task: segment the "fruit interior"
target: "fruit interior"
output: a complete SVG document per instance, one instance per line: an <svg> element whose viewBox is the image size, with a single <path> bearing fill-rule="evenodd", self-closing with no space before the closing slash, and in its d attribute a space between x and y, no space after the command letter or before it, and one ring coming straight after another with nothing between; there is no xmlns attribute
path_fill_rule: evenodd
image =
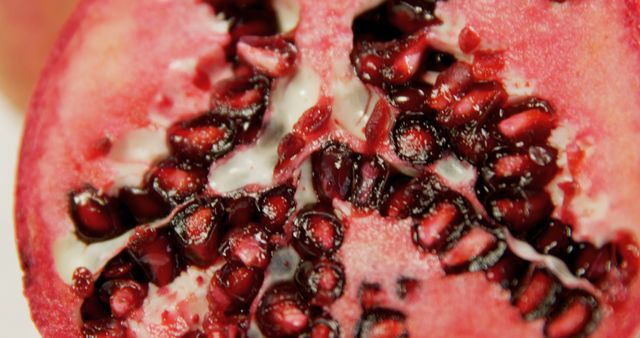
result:
<svg viewBox="0 0 640 338"><path fill-rule="evenodd" d="M259 337L418 337L489 336L548 337L625 337L637 334L639 322L633 311L640 306L635 196L640 189L636 173L640 166L634 138L638 128L638 59L636 21L638 5L631 1L419 1L415 0L363 1L122 1L83 1L69 24L34 97L19 169L17 223L26 290L36 323L46 336Z"/></svg>

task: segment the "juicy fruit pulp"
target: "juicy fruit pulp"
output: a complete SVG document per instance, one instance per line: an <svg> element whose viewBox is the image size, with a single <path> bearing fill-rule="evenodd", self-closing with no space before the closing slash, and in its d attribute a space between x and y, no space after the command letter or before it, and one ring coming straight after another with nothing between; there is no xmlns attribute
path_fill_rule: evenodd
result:
<svg viewBox="0 0 640 338"><path fill-rule="evenodd" d="M60 94L43 86L36 95L20 171L18 218L19 241L34 318L45 335L231 337L262 335L269 337L408 337L430 332L434 336L633 336L640 324L632 315L639 304L637 224L624 227L614 222L625 216L636 222L622 201L605 212L608 223L590 237L584 230L604 206L579 194L602 180L597 172L586 189L576 169L601 149L568 140L574 121L562 94L576 89L571 82L548 91L544 77L516 67L518 52L511 30L497 30L487 13L500 14L505 21L526 5L540 22L573 14L636 17L631 8L596 1L553 3L548 0L509 5L487 2L489 13L464 1L390 0L379 4L354 1L332 4L303 1L213 1L203 2L84 3L46 76L60 82ZM87 68L110 81L108 71L126 72L130 67L135 73L112 87L85 83L102 103L112 101L107 114L83 115L87 98L72 90ZM39 188L49 187L60 196L43 197L28 186L31 178ZM87 41L113 33L104 50ZM61 114L56 128L41 129L52 118L44 113ZM601 98L574 97L590 110ZM58 147L52 150L30 139L42 136ZM118 62L105 60L99 52L122 53ZM615 196L614 187L604 184L601 192ZM47 162L35 173L28 165ZM585 68L601 61L584 58ZM612 11L588 12L599 5ZM335 13L349 13L346 23ZM472 315L474 323L459 322ZM101 73L102 63L113 65Z"/></svg>

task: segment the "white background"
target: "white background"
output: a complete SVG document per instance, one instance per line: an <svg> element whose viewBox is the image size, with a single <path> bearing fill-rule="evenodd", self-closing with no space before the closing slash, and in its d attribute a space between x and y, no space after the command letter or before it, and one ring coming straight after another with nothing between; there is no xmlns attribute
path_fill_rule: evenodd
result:
<svg viewBox="0 0 640 338"><path fill-rule="evenodd" d="M24 338L39 337L30 318L27 304L22 291L22 274L20 269L15 241L13 214L15 179L17 156L22 128L23 115L17 112L9 105L4 97L0 93L0 333L0 337L17 337Z"/></svg>

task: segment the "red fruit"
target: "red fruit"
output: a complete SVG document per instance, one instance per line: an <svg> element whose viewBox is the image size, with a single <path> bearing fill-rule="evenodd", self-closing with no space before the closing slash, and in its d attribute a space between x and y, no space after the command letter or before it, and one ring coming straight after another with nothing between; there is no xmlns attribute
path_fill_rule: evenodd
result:
<svg viewBox="0 0 640 338"><path fill-rule="evenodd" d="M17 186L16 227L26 293L37 326L45 337L120 336L161 337L351 337L636 337L640 331L636 313L640 305L640 212L636 204L640 190L637 138L640 126L638 21L640 14L636 0L547 1L543 0L477 1L470 0L300 1L297 7L286 1L83 0L65 29L36 90L27 121Z"/></svg>

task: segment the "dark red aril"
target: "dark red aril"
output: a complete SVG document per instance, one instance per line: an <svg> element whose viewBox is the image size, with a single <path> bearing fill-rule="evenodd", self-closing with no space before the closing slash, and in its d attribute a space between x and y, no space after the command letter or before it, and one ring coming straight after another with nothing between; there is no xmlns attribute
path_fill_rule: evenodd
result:
<svg viewBox="0 0 640 338"><path fill-rule="evenodd" d="M553 255L562 258L568 258L569 256L576 248L577 243L574 242L572 238L572 229L569 225L565 224L558 220L553 219L546 222L539 233L535 234L532 241L536 250L541 253Z"/></svg>
<svg viewBox="0 0 640 338"><path fill-rule="evenodd" d="M589 243L581 243L578 247L572 266L576 276L586 278L593 282L597 282L604 278L604 277L617 266L615 248L612 244L608 243L599 248Z"/></svg>
<svg viewBox="0 0 640 338"><path fill-rule="evenodd" d="M350 201L356 205L362 207L367 207L378 208L382 202L385 188L390 175L390 170L389 166L382 158L378 157L363 156L359 158L357 166L355 170L355 177L351 190Z"/></svg>
<svg viewBox="0 0 640 338"><path fill-rule="evenodd" d="M296 60L297 50L294 44L281 36L270 36L266 37L252 36L245 36L240 39L237 48L239 57L252 66L258 71L271 77L278 77L283 76L291 72Z"/></svg>
<svg viewBox="0 0 640 338"><path fill-rule="evenodd" d="M389 196L383 207L383 214L396 218L417 217L425 214L436 200L448 197L450 192L448 188L442 183L438 177L432 174L427 174L408 180L402 177L396 179L400 180L392 183L388 194Z"/></svg>
<svg viewBox="0 0 640 338"><path fill-rule="evenodd" d="M284 282L273 286L265 292L258 304L256 315L256 321L262 333L269 337L297 337L305 332L308 328L310 324L309 311L307 303L300 297L294 284L289 282Z"/></svg>
<svg viewBox="0 0 640 338"><path fill-rule="evenodd" d="M88 186L71 193L69 197L69 202L70 214L75 226L78 237L87 242L92 242L106 240L114 237L120 234L126 230L122 213L118 201L113 199L92 187Z"/></svg>
<svg viewBox="0 0 640 338"><path fill-rule="evenodd" d="M361 307L365 310L370 310L378 307L385 302L386 298L386 293L382 289L380 285L376 283L364 283L359 287L358 297Z"/></svg>
<svg viewBox="0 0 640 338"><path fill-rule="evenodd" d="M90 321L85 322L82 326L82 333L84 337L107 338L122 338L126 337L126 329L122 322L116 319L110 318L103 319Z"/></svg>
<svg viewBox="0 0 640 338"><path fill-rule="evenodd" d="M555 304L557 295L561 288L560 284L554 277L544 270L537 269L533 271L521 281L519 288L512 297L514 304L525 318L529 320L535 319L541 317L546 316Z"/></svg>
<svg viewBox="0 0 640 338"><path fill-rule="evenodd" d="M441 73L438 76L429 100L429 104L431 108L440 111L442 111L459 98L473 82L473 77L471 67L469 64L462 62L457 62Z"/></svg>
<svg viewBox="0 0 640 338"><path fill-rule="evenodd" d="M243 227L249 223L257 222L259 218L259 214L256 200L253 196L246 195L237 196L226 198L224 202L227 218L227 222L232 227Z"/></svg>
<svg viewBox="0 0 640 338"><path fill-rule="evenodd" d="M294 222L293 233L293 245L300 254L305 257L318 257L324 255L329 255L337 251L342 244L343 236L343 227L339 220L331 213L320 208L316 208L302 211L297 217Z"/></svg>
<svg viewBox="0 0 640 338"><path fill-rule="evenodd" d="M436 118L439 125L446 128L454 128L465 124L481 122L503 105L507 99L507 94L500 84L494 83L486 83L472 86L464 95L457 93L461 97L456 97L454 102L451 102L448 108L439 111Z"/></svg>
<svg viewBox="0 0 640 338"><path fill-rule="evenodd" d="M340 328L339 323L327 315L325 314L320 317L314 318L308 333L306 333L300 338L340 338Z"/></svg>
<svg viewBox="0 0 640 338"><path fill-rule="evenodd" d="M493 152L502 149L502 144L497 138L496 134L483 125L480 126L473 124L456 128L449 131L449 140L455 152L466 160L474 164L481 164L485 162Z"/></svg>
<svg viewBox="0 0 640 338"><path fill-rule="evenodd" d="M224 211L222 203L219 199L211 200L197 200L192 202L177 213L170 222L179 248L188 263L203 267L210 265L217 257L218 246L222 235L222 223L224 219Z"/></svg>
<svg viewBox="0 0 640 338"><path fill-rule="evenodd" d="M236 301L246 305L250 304L253 299L257 294L262 284L264 276L263 272L261 270L247 267L237 262L227 262L216 275L219 283L226 293Z"/></svg>
<svg viewBox="0 0 640 338"><path fill-rule="evenodd" d="M402 159L416 165L423 165L428 164L436 160L440 157L441 151L445 145L445 141L440 132L426 115L421 113L408 113L400 116L393 127L392 135L394 152Z"/></svg>
<svg viewBox="0 0 640 338"><path fill-rule="evenodd" d="M282 232L283 227L296 207L294 197L295 192L293 188L289 186L280 186L263 193L258 202L258 208L260 212L260 223L271 232Z"/></svg>
<svg viewBox="0 0 640 338"><path fill-rule="evenodd" d="M405 33L412 33L424 27L438 22L438 19L436 18L434 13L437 0L393 0L386 3L390 23L400 30Z"/></svg>
<svg viewBox="0 0 640 338"><path fill-rule="evenodd" d="M207 338L207 336L203 331L197 330L193 330L195 331L190 331L180 337L181 338Z"/></svg>
<svg viewBox="0 0 640 338"><path fill-rule="evenodd" d="M580 295L570 296L564 300L563 305L558 307L551 316L551 318L546 321L544 329L546 337L553 338L563 338L578 337L587 332L591 323L593 323L597 315L596 311L597 303L592 296Z"/></svg>
<svg viewBox="0 0 640 338"><path fill-rule="evenodd" d="M207 113L190 120L181 121L176 123L169 128L167 132L168 143L172 154L179 158L196 163L207 164L222 156L228 152L234 147L236 130L235 124L226 116L216 114Z"/></svg>
<svg viewBox="0 0 640 338"><path fill-rule="evenodd" d="M125 318L132 312L137 309L142 305L144 300L147 295L147 287L142 285L135 281L126 279L114 279L106 282L102 285L99 291L99 296L102 301L109 304L111 309L111 313L117 318Z"/></svg>
<svg viewBox="0 0 640 338"><path fill-rule="evenodd" d="M513 188L542 189L554 178L558 171L556 164L556 151L545 147L537 146L532 146L515 153L509 153L499 152L489 157L492 157L485 166L481 167L481 174L486 184L494 190Z"/></svg>
<svg viewBox="0 0 640 338"><path fill-rule="evenodd" d="M128 210L139 224L147 223L167 216L171 210L166 201L153 190L140 188L126 187L121 189L118 195L118 199L126 206Z"/></svg>
<svg viewBox="0 0 640 338"><path fill-rule="evenodd" d="M159 286L164 286L170 283L180 273L181 267L179 260L178 255L169 235L166 231L150 229L139 229L132 237L128 246L128 250L135 262L139 264L149 281Z"/></svg>
<svg viewBox="0 0 640 338"><path fill-rule="evenodd" d="M425 250L437 252L444 248L448 244L459 237L464 225L463 215L455 204L447 201L443 201L434 205L424 216L416 221L413 230L413 235L415 243Z"/></svg>
<svg viewBox="0 0 640 338"><path fill-rule="evenodd" d="M266 269L270 261L271 256L271 252L268 241L268 234L258 224L249 223L243 227L231 229L223 241L219 249L220 254L229 260L243 263L245 266L260 269Z"/></svg>
<svg viewBox="0 0 640 338"><path fill-rule="evenodd" d="M198 193L205 189L207 178L207 172L204 168L173 160L166 160L158 164L150 170L147 175L147 184L166 201L174 206L192 198Z"/></svg>
<svg viewBox="0 0 640 338"><path fill-rule="evenodd" d="M550 113L537 108L533 108L525 111L516 113L504 119L498 123L497 128L506 139L513 143L522 142L527 144L538 143L545 143L555 125L555 119Z"/></svg>
<svg viewBox="0 0 640 338"><path fill-rule="evenodd" d="M553 209L549 195L543 191L537 192L521 192L515 193L511 196L490 199L488 206L490 211L495 219L507 225L510 230L517 234L521 234L530 230L539 222L549 217Z"/></svg>
<svg viewBox="0 0 640 338"><path fill-rule="evenodd" d="M393 88L390 90L389 97L392 104L402 111L421 112L429 113L430 118L431 117L435 116L435 112L432 112L428 106L428 98L432 90L431 86L425 85L413 85L408 87Z"/></svg>
<svg viewBox="0 0 640 338"><path fill-rule="evenodd" d="M514 289L518 285L523 274L525 273L529 263L518 257L507 250L503 255L495 264L486 271L486 276L488 280L499 284L506 289Z"/></svg>
<svg viewBox="0 0 640 338"><path fill-rule="evenodd" d="M314 187L319 197L329 202L335 198L346 200L350 192L354 177L355 157L352 151L346 145L335 143L330 143L312 155L313 179Z"/></svg>
<svg viewBox="0 0 640 338"><path fill-rule="evenodd" d="M405 315L400 312L394 310L382 308L375 308L364 312L361 316L356 333L356 338L409 338L409 333L405 324Z"/></svg>
<svg viewBox="0 0 640 338"><path fill-rule="evenodd" d="M321 306L329 306L342 295L346 281L343 267L337 262L327 259L320 259L316 261L307 261L300 263L295 274L295 282L302 295L308 300L310 304Z"/></svg>
<svg viewBox="0 0 640 338"><path fill-rule="evenodd" d="M471 271L486 270L498 261L504 250L506 245L499 240L494 234L485 229L476 225L467 232L462 235L448 250L441 255L441 262L445 271L451 273L463 272L467 270Z"/></svg>

